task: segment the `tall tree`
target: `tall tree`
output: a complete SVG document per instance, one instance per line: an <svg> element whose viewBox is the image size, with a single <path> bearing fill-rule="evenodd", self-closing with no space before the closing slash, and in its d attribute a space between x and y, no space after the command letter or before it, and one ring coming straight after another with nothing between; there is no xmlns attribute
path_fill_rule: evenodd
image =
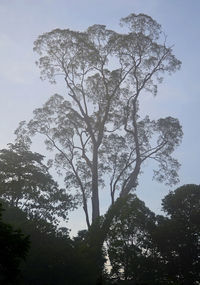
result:
<svg viewBox="0 0 200 285"><path fill-rule="evenodd" d="M124 34L107 29L105 25L93 25L83 32L57 29L39 36L34 45L34 49L40 57L37 63L41 71L41 77L55 83L59 75L64 78L67 94L66 98L57 94L51 97L42 107L35 110L33 119L26 125L22 122L16 132L19 141L25 139L30 135L39 133L45 135L47 148L56 151L54 162L56 166L65 170L66 180L69 187L76 189L81 193L82 201L88 227L91 223L88 210L88 198L91 197L92 205L92 223L100 216L99 191L108 180L106 187L110 188L111 204L115 203L117 197L124 197L137 187L139 175L143 164L147 159L151 159L158 163L158 167L155 171L155 178L170 184L176 183L178 179L177 171L179 167L178 161L171 156L175 148L180 143L182 136L182 130L178 120L170 117L152 120L147 116L141 118L139 110L140 98L149 92L157 95L157 82L161 82L163 73L172 73L179 69L181 64L172 53L172 48L166 45L166 39L159 24L149 16L142 14L137 15L132 14L121 20L121 25L124 30Z"/></svg>
<svg viewBox="0 0 200 285"><path fill-rule="evenodd" d="M34 153L27 149L23 146L18 144L10 144L8 149L4 149L0 150L0 198L11 206L17 207L25 212L29 218L40 220L44 220L57 224L59 216L66 219L68 211L75 205L70 194L66 193L65 189L60 189L57 183L53 179L48 170L48 167L43 164L44 157L38 153Z"/></svg>

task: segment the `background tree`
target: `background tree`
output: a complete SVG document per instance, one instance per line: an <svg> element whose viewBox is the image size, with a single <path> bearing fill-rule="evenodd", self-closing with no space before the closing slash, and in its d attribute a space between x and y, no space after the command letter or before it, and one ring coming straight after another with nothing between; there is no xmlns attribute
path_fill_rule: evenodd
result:
<svg viewBox="0 0 200 285"><path fill-rule="evenodd" d="M166 38L163 34L160 25L149 16L142 14L137 15L132 14L120 21L125 32L121 33L110 30L103 25L93 25L83 32L57 29L39 36L34 45L34 49L40 56L38 63L41 70L41 77L55 83L58 75L63 76L68 95L66 99L57 94L51 97L42 108L34 110L34 117L28 124L22 123L16 132L18 141L27 141L27 136L39 133L45 136L48 149L56 151L54 164L65 171L66 181L69 187L77 190L81 196L88 229L91 223L88 210L88 198L91 197L92 205L92 223L100 216L99 191L108 179L111 198L111 204L114 204L117 197L124 197L137 187L138 179L143 164L148 158L158 163L158 168L155 172L155 179L172 184L178 181L177 171L180 165L171 155L180 142L182 135L182 129L177 119L169 117L157 120L152 120L147 116L141 118L139 110L140 96L147 96L148 91L156 96L157 90L157 82L161 82L163 73L172 73L180 68L180 61L176 59L172 52L172 48L166 45Z"/></svg>
<svg viewBox="0 0 200 285"><path fill-rule="evenodd" d="M199 220L200 208L200 185L185 185L168 194L162 201L163 209L168 216L155 216L136 196L132 195L125 202L117 211L107 237L107 245L108 253L111 264L111 277L120 280L131 280L132 284L178 284L182 285L191 284L198 284L200 281L200 224Z"/></svg>
<svg viewBox="0 0 200 285"><path fill-rule="evenodd" d="M0 283L3 285L15 284L19 284L20 278L20 271L19 267L21 262L25 259L29 248L29 240L28 236L23 235L20 230L14 230L11 225L7 224L2 221L2 204L0 204Z"/></svg>
<svg viewBox="0 0 200 285"><path fill-rule="evenodd" d="M13 228L21 228L24 235L29 235L30 243L30 248L25 261L20 267L22 284L27 285L73 285L77 285L81 284L86 285L94 285L96 280L96 265L91 258L91 252L89 247L85 242L86 231L80 232L76 238L72 239L69 236L69 230L65 228L56 229L52 224L45 221L37 220L28 218L27 214L17 207L13 207L4 202L4 206L5 210L2 218L5 224L11 224Z"/></svg>
<svg viewBox="0 0 200 285"><path fill-rule="evenodd" d="M179 284L197 284L196 281L200 282L200 223L199 219L200 215L200 185L189 184L181 187L170 193L162 201L163 209L166 213L168 217L159 217L157 230L154 234L154 239L158 247L159 254L162 256L162 261L165 265L166 274L168 279Z"/></svg>
<svg viewBox="0 0 200 285"><path fill-rule="evenodd" d="M30 219L43 220L56 224L59 217L66 219L68 211L75 205L70 194L66 193L65 189L60 189L49 173L48 167L43 164L44 157L38 153L34 153L20 145L16 144L10 144L8 149L4 149L0 150L0 198L8 203L9 206L16 207L23 210L27 214Z"/></svg>
<svg viewBox="0 0 200 285"><path fill-rule="evenodd" d="M114 217L113 222L108 233L106 242L107 246L107 250L111 266L110 277L119 281L122 280L129 280L130 284L160 284L159 281L159 260L154 252L154 246L151 235L152 230L156 227L156 219L155 214L148 209L143 202L134 195L129 195L129 197Z"/></svg>

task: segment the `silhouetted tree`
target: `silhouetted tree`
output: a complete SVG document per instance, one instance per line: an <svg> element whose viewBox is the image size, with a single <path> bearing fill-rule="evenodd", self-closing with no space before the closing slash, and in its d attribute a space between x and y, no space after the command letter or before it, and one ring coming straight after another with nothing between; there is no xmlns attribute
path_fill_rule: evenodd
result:
<svg viewBox="0 0 200 285"><path fill-rule="evenodd" d="M163 209L166 213L168 217L158 217L158 223L157 230L154 234L154 237L158 246L159 254L162 258L162 263L165 264L165 268L167 279L178 284L188 284L195 285L197 281L200 282L200 219L199 221L200 213L200 186L198 185L188 184L190 185L185 185L168 194L162 201Z"/></svg>
<svg viewBox="0 0 200 285"><path fill-rule="evenodd" d="M69 236L69 232L67 228L62 229L57 229L49 223L45 221L28 219L26 213L16 207L12 207L4 203L6 210L3 215L3 220L11 224L15 229L20 227L25 234L29 234L30 238L31 246L26 258L26 262L21 266L21 276L23 281L22 285L77 285L81 284L86 285L94 285L96 280L96 265L92 261L90 248L86 245L85 240L86 230L79 234L73 241Z"/></svg>
<svg viewBox="0 0 200 285"><path fill-rule="evenodd" d="M14 206L19 208L26 212L29 217L39 220L45 220L53 223L57 222L58 217L67 218L67 213L75 204L72 200L72 196L66 193L65 189L60 189L49 173L48 167L43 164L44 157L38 153L34 153L27 149L23 146L18 144L10 144L8 149L4 149L0 150L0 198L11 206Z"/></svg>
<svg viewBox="0 0 200 285"><path fill-rule="evenodd" d="M129 195L129 198L119 210L115 216L107 236L107 250L111 266L110 276L117 280L129 280L130 284L161 284L158 282L159 268L159 261L156 254L154 254L154 245L152 241L151 234L152 230L156 227L156 221L155 214L150 211L141 200L140 200L134 195Z"/></svg>
<svg viewBox="0 0 200 285"><path fill-rule="evenodd" d="M127 279L127 284L161 284L165 285L175 284L184 285L189 284L194 285L200 283L200 223L199 219L200 215L200 185L185 185L169 193L162 201L163 209L168 216L156 216L135 196L131 196L117 209L117 213L114 218L107 237L107 248L112 268L110 273L111 277L117 279L119 284L126 284L125 280Z"/></svg>
<svg viewBox="0 0 200 285"><path fill-rule="evenodd" d="M137 187L138 179L143 163L149 158L158 162L158 170L155 170L155 177L160 181L165 181L172 184L178 181L177 171L179 164L171 155L176 147L180 142L182 135L181 127L177 119L170 117L157 120L152 120L147 116L140 118L139 108L140 98L150 92L156 95L157 91L156 83L161 81L163 73L172 73L180 68L180 61L175 58L170 47L166 47L166 38L162 38L163 34L160 25L149 16L142 14L137 15L132 14L121 20L121 24L127 32L122 34L108 29L103 25L93 25L84 32L57 29L39 36L34 45L34 49L40 56L38 63L43 78L55 83L57 74L63 76L68 94L66 99L57 94L51 97L42 108L34 110L34 118L26 125L23 121L16 132L18 139L28 142L29 136L39 133L45 135L47 148L57 152L54 161L57 167L62 168L65 172L67 185L81 194L88 229L91 223L88 211L88 197L92 197L92 219L93 223L100 215L99 196L99 188L103 187L105 179L110 185L111 204L115 203L115 198L125 196Z"/></svg>
<svg viewBox="0 0 200 285"><path fill-rule="evenodd" d="M107 29L105 25L93 25L83 32L57 29L39 36L34 45L34 49L39 55L38 65L41 70L41 77L55 83L59 75L64 78L67 94L66 98L56 94L49 99L42 107L35 110L33 119L28 122L21 122L16 132L18 142L30 145L30 136L41 133L45 138L47 149L51 150L55 156L53 161L55 166L64 173L67 188L78 193L81 199L90 235L88 239L91 245L91 250L97 253L93 263L101 261L100 252L115 213L115 205L121 199L127 196L131 191L136 189L143 164L149 159L153 160L158 167L154 171L154 178L161 182L175 184L178 180L177 171L179 167L178 161L171 156L182 139L182 129L177 119L170 117L152 120L147 116L141 116L140 109L141 98L149 93L157 95L157 83L161 83L163 74L171 74L180 68L181 62L172 54L172 48L166 45L166 39L159 24L149 16L142 14L132 14L121 20L121 25L124 29L122 33ZM111 199L109 213L100 225L100 218L99 190L105 185L110 193ZM88 201L91 197L91 218L88 209ZM90 229L91 223L94 229ZM101 264L96 266L102 268Z"/></svg>
<svg viewBox="0 0 200 285"><path fill-rule="evenodd" d="M28 236L23 235L20 230L14 230L12 226L2 221L2 204L0 204L0 284L5 285L14 284L19 284L20 280L20 271L19 267L21 262L25 259L29 248L29 240Z"/></svg>

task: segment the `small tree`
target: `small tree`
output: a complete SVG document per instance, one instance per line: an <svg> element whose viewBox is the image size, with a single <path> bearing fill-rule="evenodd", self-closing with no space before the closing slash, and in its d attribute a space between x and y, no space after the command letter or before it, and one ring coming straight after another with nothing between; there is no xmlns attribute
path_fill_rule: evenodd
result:
<svg viewBox="0 0 200 285"><path fill-rule="evenodd" d="M200 215L200 186L191 184L192 185L185 185L168 194L163 200L162 205L163 205L163 209L166 213L168 217L167 218L161 217L158 220L158 224L157 231L153 234L159 251L166 268L168 279L183 285L189 284L193 285L200 281L200 223L199 219Z"/></svg>
<svg viewBox="0 0 200 285"><path fill-rule="evenodd" d="M39 133L45 136L47 148L56 151L54 164L65 171L65 181L70 188L75 189L80 193L86 218L88 229L91 223L88 210L88 197L92 202L92 222L96 221L100 214L99 191L106 183L106 189L110 188L111 204L114 205L117 197L124 197L137 187L139 174L145 161L151 159L158 163L158 168L154 172L156 179L171 184L178 182L177 171L179 167L178 161L171 156L174 150L180 143L182 136L182 129L177 119L170 117L152 120L147 116L141 119L139 109L141 96L147 96L148 91L156 96L157 90L157 83L161 82L163 73L172 73L179 69L181 64L172 53L172 48L167 46L160 25L149 16L142 14L137 15L132 14L120 21L125 32L121 33L110 30L103 25L93 25L83 32L57 29L39 36L34 45L34 49L40 56L38 63L42 79L49 79L51 83L55 83L59 75L63 77L68 93L66 99L57 94L51 97L42 108L34 110L34 117L27 125L23 122L17 130L18 141L25 140L25 134L32 135Z"/></svg>
<svg viewBox="0 0 200 285"><path fill-rule="evenodd" d="M58 184L53 179L51 175L49 174L48 169L42 162L44 157L38 153L33 153L21 145L17 145L10 144L8 149L4 149L0 150L0 198L8 203L8 206L17 207L25 212L29 218L40 220L42 219L56 224L58 217L66 219L68 211L75 205L72 201L72 197L63 189L59 189Z"/></svg>
<svg viewBox="0 0 200 285"><path fill-rule="evenodd" d="M131 280L137 284L177 284L184 285L189 284L194 285L200 283L200 224L199 220L200 212L200 185L185 185L168 194L162 201L163 209L168 216L155 216L139 199L132 195L129 198L118 210L108 233L107 242L108 253L111 263L111 277Z"/></svg>
<svg viewBox="0 0 200 285"><path fill-rule="evenodd" d="M159 263L156 255L154 255L154 245L152 241L151 234L152 230L156 227L156 217L145 205L145 204L134 195L129 195L129 198L117 212L114 218L108 233L106 243L107 241L107 250L111 265L111 276L119 280L131 280L135 284L145 283L158 284L156 280L158 279Z"/></svg>

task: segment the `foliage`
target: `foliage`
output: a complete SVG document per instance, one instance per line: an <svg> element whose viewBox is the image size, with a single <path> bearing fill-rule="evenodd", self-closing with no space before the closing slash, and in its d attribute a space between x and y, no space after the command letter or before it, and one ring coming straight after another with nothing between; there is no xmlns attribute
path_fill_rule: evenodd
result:
<svg viewBox="0 0 200 285"><path fill-rule="evenodd" d="M103 25L93 25L83 32L57 29L39 36L34 45L34 49L39 55L38 65L41 70L41 77L55 83L59 75L63 76L68 96L65 98L55 93L42 107L35 110L33 119L26 123L22 122L16 132L18 142L30 143L30 135L40 134L44 135L47 148L56 152L54 162L55 166L63 170L68 187L78 192L81 198L88 228L91 224L88 208L88 199L92 197L92 223L100 216L99 191L106 183L106 188L110 190L111 204L115 203L117 197L124 197L137 187L139 176L142 170L142 166L147 159L155 160L159 168L155 170L155 178L162 182L174 184L178 181L177 171L179 167L178 161L172 157L172 153L179 144L182 137L182 130L178 120L171 117L162 118L157 120L151 120L148 115L142 117L140 111L140 98L149 93L157 94L157 83L161 82L164 73L172 73L179 69L181 64L172 53L172 48L168 47L160 25L149 16L142 14L137 15L132 14L121 20L123 33L116 32L108 29Z"/></svg>
<svg viewBox="0 0 200 285"><path fill-rule="evenodd" d="M199 219L200 215L200 185L189 184L181 187L170 193L162 201L163 209L170 218L158 217L158 225L157 230L154 234L154 236L159 252L162 257L162 262L165 263L168 279L179 284L196 284L196 281L200 282L200 223Z"/></svg>
<svg viewBox="0 0 200 285"><path fill-rule="evenodd" d="M111 269L110 276L115 279L121 284L126 284L123 280L127 280L127 284L165 284L175 284L184 285L189 284L194 285L200 282L200 225L199 221L200 207L200 185L185 185L168 194L162 201L163 209L169 217L159 216L155 216L135 195L131 195L118 210L107 237L107 250L112 268Z"/></svg>
<svg viewBox="0 0 200 285"><path fill-rule="evenodd" d="M111 266L110 276L118 280L131 280L132 283L139 284L142 282L149 284L160 284L155 280L158 278L159 264L154 253L154 248L151 236L151 232L156 226L156 220L155 216L145 205L145 204L134 195L129 195L128 199L120 209L113 220L112 226L111 226L107 236L107 242L108 254Z"/></svg>
<svg viewBox="0 0 200 285"><path fill-rule="evenodd" d="M54 284L65 284L64 281L66 280L70 281L71 276L70 271L71 265L70 265L73 260L73 251L71 243L68 234L63 234L50 224L45 221L41 224L42 220L28 219L26 214L16 207L11 207L7 204L5 205L7 209L3 217L4 220L12 224L13 226L21 228L25 234L29 234L31 244L29 252L27 256L26 261L21 267L23 283L24 284L42 285L47 284L49 285Z"/></svg>
<svg viewBox="0 0 200 285"><path fill-rule="evenodd" d="M17 284L17 277L20 261L25 257L29 243L28 238L13 229L8 223L15 228L22 228L24 235L30 234L31 246L25 261L20 267L24 285L63 285L67 284L71 285L116 284L125 284L180 285L196 285L200 278L200 264L199 260L200 252L199 242L200 238L199 210L200 196L200 185L185 185L166 195L162 204L167 216L157 216L148 209L142 201L132 194L118 200L111 212L107 212L107 217L101 217L98 223L94 223L90 230L80 231L75 239L70 239L67 229L57 229L45 221L31 220L25 212L4 202L3 223L0 219L0 265L9 269L10 284ZM105 219L109 219L109 213L112 217L112 225L107 233L106 247L104 243L104 252L99 245L102 233L101 226ZM103 264L102 258L106 256L107 251L112 266L110 274L99 275L98 266ZM111 214L114 208L115 214Z"/></svg>
<svg viewBox="0 0 200 285"><path fill-rule="evenodd" d="M19 267L21 262L25 259L29 248L29 237L22 234L20 230L14 230L12 226L2 221L2 204L0 204L0 284L4 285L15 284L19 284L20 280L20 271Z"/></svg>
<svg viewBox="0 0 200 285"><path fill-rule="evenodd" d="M30 240L31 244L29 252L26 258L26 262L21 267L21 274L24 285L72 285L77 285L81 284L86 285L94 285L97 277L96 274L96 264L93 262L92 255L90 248L85 241L85 236L87 235L87 231L80 232L77 237L72 240L69 236L69 232L67 228L57 229L45 221L41 225L41 220L27 219L27 215L19 209L15 207L11 207L7 204L3 203L6 210L2 217L4 221L11 224L16 228L20 227L23 231L23 233L30 235Z"/></svg>
<svg viewBox="0 0 200 285"><path fill-rule="evenodd" d="M58 185L49 173L48 168L43 163L43 156L38 153L33 153L21 145L16 145L10 144L8 149L4 149L0 150L0 197L3 201L7 201L10 206L14 206L19 208L26 212L29 217L38 220L45 220L53 223L57 222L58 217L67 218L67 214L69 209L73 208L74 204L70 195L66 193L64 189L59 189Z"/></svg>

